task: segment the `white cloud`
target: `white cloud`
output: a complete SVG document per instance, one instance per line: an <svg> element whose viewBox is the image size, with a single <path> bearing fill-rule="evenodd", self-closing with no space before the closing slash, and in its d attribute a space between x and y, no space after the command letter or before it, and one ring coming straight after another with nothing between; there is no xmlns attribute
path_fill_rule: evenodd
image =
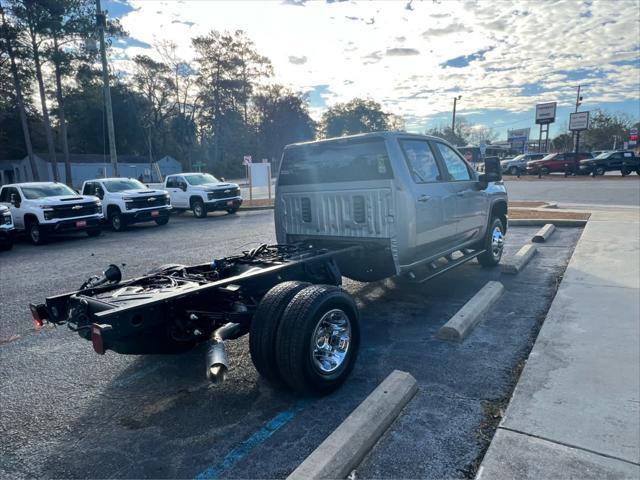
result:
<svg viewBox="0 0 640 480"><path fill-rule="evenodd" d="M585 2L562 0L551 3L533 1L413 2L409 11L405 2L391 1L360 2L244 1L194 1L174 2L147 0L130 0L134 10L120 20L133 37L152 45L156 39L170 39L178 43L181 56L192 58L189 38L215 30L245 30L254 41L259 52L272 60L275 72L273 80L307 92L317 85L329 85L329 92L321 95L328 104L349 100L356 96L372 98L411 121L449 112L454 91L463 92L462 110L502 109L517 112L527 111L538 101L556 101L569 106L574 100L576 84L586 79L585 93L591 102L638 101L639 66L611 63L637 60L640 48L636 0ZM484 57L460 68L442 67L447 61L484 51ZM542 93L526 93L529 85L538 86ZM314 115L319 116L323 109L314 105ZM132 55L144 49L130 48L127 53Z"/></svg>

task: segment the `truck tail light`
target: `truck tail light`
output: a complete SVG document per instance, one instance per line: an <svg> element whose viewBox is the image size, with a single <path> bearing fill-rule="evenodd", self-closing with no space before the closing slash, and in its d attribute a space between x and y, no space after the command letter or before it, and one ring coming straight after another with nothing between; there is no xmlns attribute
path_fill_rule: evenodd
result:
<svg viewBox="0 0 640 480"><path fill-rule="evenodd" d="M104 331L111 329L111 325L102 325L93 323L91 326L91 338L93 347L95 352L99 354L104 354L106 350L104 343L104 339L103 335Z"/></svg>
<svg viewBox="0 0 640 480"><path fill-rule="evenodd" d="M33 304L29 304L29 306L33 319L35 328L38 329L42 328L44 323L44 319L43 319L37 306Z"/></svg>

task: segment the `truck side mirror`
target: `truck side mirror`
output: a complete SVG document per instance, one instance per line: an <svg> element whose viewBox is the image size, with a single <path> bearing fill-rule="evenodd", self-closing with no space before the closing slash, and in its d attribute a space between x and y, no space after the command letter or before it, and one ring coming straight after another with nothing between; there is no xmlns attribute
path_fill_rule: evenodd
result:
<svg viewBox="0 0 640 480"><path fill-rule="evenodd" d="M102 187L96 187L95 194L96 196L102 200L104 196L104 189L103 191Z"/></svg>
<svg viewBox="0 0 640 480"><path fill-rule="evenodd" d="M10 198L10 202L14 207L19 208L20 206L20 202L16 194L14 193L12 193Z"/></svg>
<svg viewBox="0 0 640 480"><path fill-rule="evenodd" d="M179 185L179 186L181 189L181 190L186 192L187 188L187 187L186 183L181 182Z"/></svg>
<svg viewBox="0 0 640 480"><path fill-rule="evenodd" d="M501 169L500 162L497 158L486 158L484 166L484 174L479 175L479 179L480 185L483 189L487 187L489 183L498 181L502 180L502 173Z"/></svg>

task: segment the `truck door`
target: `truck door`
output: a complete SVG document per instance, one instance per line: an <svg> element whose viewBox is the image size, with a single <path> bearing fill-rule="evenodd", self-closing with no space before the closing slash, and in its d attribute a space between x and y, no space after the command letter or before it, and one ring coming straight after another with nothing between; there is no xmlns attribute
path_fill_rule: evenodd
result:
<svg viewBox="0 0 640 480"><path fill-rule="evenodd" d="M178 176L171 176L167 177L165 185L165 190L169 193L172 206L180 208L186 208L189 206L187 201L186 205L184 196L185 192L180 188L179 183Z"/></svg>
<svg viewBox="0 0 640 480"><path fill-rule="evenodd" d="M455 196L448 191L443 173L432 148L427 140L407 139L400 139L399 142L412 178L411 191L413 196L415 212L415 236L408 244L414 245L413 256L416 260L438 254L445 250L451 239L456 236L455 212Z"/></svg>
<svg viewBox="0 0 640 480"><path fill-rule="evenodd" d="M455 211L456 237L460 243L480 238L487 221L486 216L488 199L485 191L480 189L475 174L459 153L448 145L440 142L435 142L436 148L446 172L447 188L455 197Z"/></svg>
<svg viewBox="0 0 640 480"><path fill-rule="evenodd" d="M24 217L25 211L21 203L23 200L20 193L16 187L3 187L0 193L0 204L9 207L13 218L14 226L18 229L24 229ZM12 194L20 203L20 207L14 206L11 202Z"/></svg>

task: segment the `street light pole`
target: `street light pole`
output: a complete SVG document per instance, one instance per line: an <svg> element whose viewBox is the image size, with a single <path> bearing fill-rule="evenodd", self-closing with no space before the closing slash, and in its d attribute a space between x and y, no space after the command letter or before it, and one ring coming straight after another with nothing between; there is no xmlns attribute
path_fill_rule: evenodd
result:
<svg viewBox="0 0 640 480"><path fill-rule="evenodd" d="M575 110L576 114L578 112L578 108L581 104L582 98L584 98L580 96L581 85L578 85L577 95L576 100ZM575 153L578 154L579 150L580 132L579 130L574 133L576 133L575 148Z"/></svg>
<svg viewBox="0 0 640 480"><path fill-rule="evenodd" d="M461 95L456 96L458 97L454 97L453 109L452 124L452 128L451 126L452 132L452 134L456 135L455 134L455 127L456 109L457 101L461 99Z"/></svg>
<svg viewBox="0 0 640 480"><path fill-rule="evenodd" d="M99 36L100 50L102 67L104 98L106 109L107 125L109 144L110 159L114 172L114 176L118 177L117 151L116 150L114 124L109 82L108 66L105 46L104 31L106 24L106 15L102 12L100 0L96 0L96 20Z"/></svg>

